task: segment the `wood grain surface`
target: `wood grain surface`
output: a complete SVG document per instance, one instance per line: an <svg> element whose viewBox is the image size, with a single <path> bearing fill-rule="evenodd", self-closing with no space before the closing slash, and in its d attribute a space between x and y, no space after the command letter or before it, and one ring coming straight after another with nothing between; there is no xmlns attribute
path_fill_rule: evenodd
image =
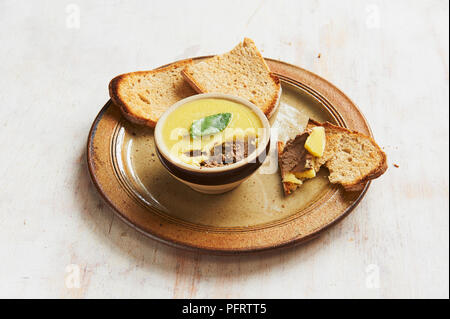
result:
<svg viewBox="0 0 450 319"><path fill-rule="evenodd" d="M69 3L57 1L0 2L0 69L2 73L0 80L0 178L0 297L44 297L67 298L119 297L178 298L231 297L304 298L322 297L365 298L410 298L449 297L449 120L449 84L448 1L200 1L196 2L162 1L131 2L74 0ZM102 201L89 179L85 159L86 138L93 119L108 98L107 84L115 75L129 71L150 69L179 59L227 51L245 36L252 37L265 56L296 64L329 80L349 96L364 113L378 142L387 153L390 167L387 173L372 184L363 201L349 217L320 237L302 246L258 255L237 257L200 255L171 248L144 237L117 219Z"/></svg>

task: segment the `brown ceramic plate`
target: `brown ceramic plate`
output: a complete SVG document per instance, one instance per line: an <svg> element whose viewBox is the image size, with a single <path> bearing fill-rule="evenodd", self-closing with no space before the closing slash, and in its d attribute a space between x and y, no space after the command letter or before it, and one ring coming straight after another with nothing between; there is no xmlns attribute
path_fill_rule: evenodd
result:
<svg viewBox="0 0 450 319"><path fill-rule="evenodd" d="M327 170L323 168L316 178L306 182L290 196L284 197L275 161L268 160L259 171L235 190L221 195L207 195L198 193L171 177L162 166L156 156L152 129L132 124L123 118L118 108L109 100L96 118L89 133L87 156L89 170L93 181L101 195L111 206L119 218L135 229L150 237L175 246L224 254L261 251L304 242L319 234L348 214L357 204L366 192L368 185L361 192L347 193L340 187L331 185L326 178ZM274 125L285 129L304 122L309 117L319 121L327 121L371 135L370 128L360 111L350 99L332 84L316 75L301 68L278 61L266 59L272 71L280 77L283 91L279 111L273 116Z"/></svg>

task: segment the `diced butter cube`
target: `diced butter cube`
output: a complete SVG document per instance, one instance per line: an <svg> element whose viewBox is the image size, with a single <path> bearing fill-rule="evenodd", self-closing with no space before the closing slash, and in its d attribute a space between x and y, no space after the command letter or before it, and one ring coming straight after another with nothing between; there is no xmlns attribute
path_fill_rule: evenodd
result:
<svg viewBox="0 0 450 319"><path fill-rule="evenodd" d="M325 149L326 140L325 131L324 127L318 126L313 128L312 127L311 133L308 137L305 143L305 148L308 152L314 156L318 157L322 157Z"/></svg>
<svg viewBox="0 0 450 319"><path fill-rule="evenodd" d="M316 172L315 172L314 168L311 168L311 169L301 172L297 172L293 174L299 179L304 178L314 178L316 176Z"/></svg>
<svg viewBox="0 0 450 319"><path fill-rule="evenodd" d="M283 182L288 182L300 185L303 183L301 180L297 179L295 175L292 173L286 173L283 178Z"/></svg>

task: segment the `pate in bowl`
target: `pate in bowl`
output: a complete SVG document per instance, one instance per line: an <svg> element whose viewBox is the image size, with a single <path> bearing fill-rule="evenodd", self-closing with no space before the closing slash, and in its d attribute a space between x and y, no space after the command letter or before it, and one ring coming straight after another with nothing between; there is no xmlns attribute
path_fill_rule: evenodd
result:
<svg viewBox="0 0 450 319"><path fill-rule="evenodd" d="M211 194L219 194L230 190L236 187L251 176L263 163L269 151L270 145L270 124L263 112L256 106L243 98L219 93L207 93L192 96L184 99L171 106L159 119L155 129L155 141L157 154L162 164L172 176L199 192Z"/></svg>

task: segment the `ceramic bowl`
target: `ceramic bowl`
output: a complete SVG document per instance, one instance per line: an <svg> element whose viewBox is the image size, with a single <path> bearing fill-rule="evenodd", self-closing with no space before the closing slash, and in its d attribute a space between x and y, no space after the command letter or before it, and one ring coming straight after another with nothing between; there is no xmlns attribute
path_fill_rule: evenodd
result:
<svg viewBox="0 0 450 319"><path fill-rule="evenodd" d="M171 175L180 181L198 192L210 194L219 194L229 191L238 186L252 175L263 163L269 151L270 145L270 125L268 120L262 111L256 106L247 100L236 96L217 93L207 93L191 96L179 101L173 105L160 117L155 128L155 142L157 155L162 164ZM263 126L263 136L260 137L256 150L240 161L219 167L208 168L206 167L199 168L188 164L181 161L175 156L170 153L164 142L162 134L162 129L169 114L186 103L202 99L211 99L209 98L227 99L241 104L251 109L259 118Z"/></svg>

